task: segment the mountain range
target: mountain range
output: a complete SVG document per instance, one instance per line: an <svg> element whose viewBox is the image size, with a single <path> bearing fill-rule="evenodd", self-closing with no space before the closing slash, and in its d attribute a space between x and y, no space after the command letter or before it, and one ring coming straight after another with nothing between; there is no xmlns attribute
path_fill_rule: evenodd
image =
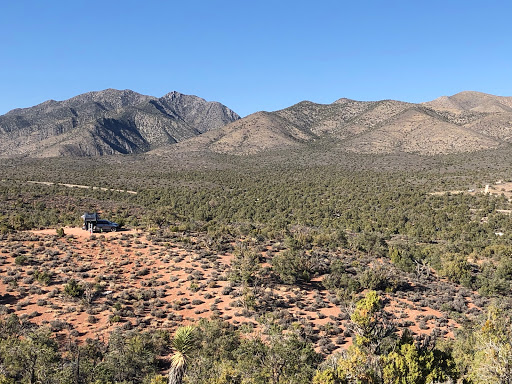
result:
<svg viewBox="0 0 512 384"><path fill-rule="evenodd" d="M51 100L30 108L13 110L0 117L0 152L5 156L83 156L150 152L154 154L162 154L171 151L204 151L240 155L316 144L329 143L349 152L373 154L410 153L429 155L468 152L509 146L512 142L512 98L467 91L418 104L392 100L372 101L358 101L342 98L330 104L321 104L305 101L276 112L258 112L242 118L225 106L216 102L208 102L198 97L172 92L160 98L142 95L129 90L121 91L110 89L104 91L87 93L62 102Z"/></svg>
<svg viewBox="0 0 512 384"><path fill-rule="evenodd" d="M218 102L208 102L198 97L171 92L160 98L138 94L130 90L121 90L108 89L103 91L86 93L64 101L50 100L30 108L13 110L0 117L0 153L4 156L26 155L38 157L69 156L84 156L141 153L164 145L176 143L194 137L210 130L216 129L240 118L237 114Z"/></svg>

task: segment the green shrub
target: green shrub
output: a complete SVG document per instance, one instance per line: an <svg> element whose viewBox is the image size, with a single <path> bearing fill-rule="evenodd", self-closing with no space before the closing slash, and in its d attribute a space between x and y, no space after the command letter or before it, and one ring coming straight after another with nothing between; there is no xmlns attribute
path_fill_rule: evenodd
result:
<svg viewBox="0 0 512 384"><path fill-rule="evenodd" d="M408 251L396 248L389 248L389 256L392 263L402 270L406 272L414 272L416 266L412 258L412 255Z"/></svg>
<svg viewBox="0 0 512 384"><path fill-rule="evenodd" d="M25 255L17 255L15 259L15 264L18 265L24 265L28 264L29 260L29 257Z"/></svg>
<svg viewBox="0 0 512 384"><path fill-rule="evenodd" d="M50 272L46 271L40 271L39 269L35 269L33 274L35 279L44 285L49 285L51 281L52 277L52 275Z"/></svg>
<svg viewBox="0 0 512 384"><path fill-rule="evenodd" d="M293 284L297 282L309 282L311 278L318 268L313 259L305 251L287 250L275 256L272 260L273 271L277 274L283 283L288 284Z"/></svg>
<svg viewBox="0 0 512 384"><path fill-rule="evenodd" d="M80 284L74 279L72 279L65 285L64 290L65 292L68 296L76 298L82 297L84 293L84 289L81 284Z"/></svg>
<svg viewBox="0 0 512 384"><path fill-rule="evenodd" d="M352 274L346 272L345 266L342 260L336 259L331 264L329 274L324 277L322 281L323 286L331 291L344 290L349 294L360 291L360 284L359 280L355 278Z"/></svg>

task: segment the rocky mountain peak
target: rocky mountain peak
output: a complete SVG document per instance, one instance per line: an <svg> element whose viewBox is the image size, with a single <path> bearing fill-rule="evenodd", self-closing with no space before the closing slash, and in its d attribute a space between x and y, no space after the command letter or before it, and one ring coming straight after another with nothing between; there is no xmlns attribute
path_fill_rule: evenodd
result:
<svg viewBox="0 0 512 384"><path fill-rule="evenodd" d="M5 156L21 155L36 156L58 156L62 155L83 156L121 153L122 154L144 152L162 145L176 143L239 119L238 115L220 103L206 101L196 96L182 94L178 92L171 92L161 98L140 94L131 90L106 89L101 91L88 92L63 101L50 100L30 108L14 110L0 117L0 152Z"/></svg>

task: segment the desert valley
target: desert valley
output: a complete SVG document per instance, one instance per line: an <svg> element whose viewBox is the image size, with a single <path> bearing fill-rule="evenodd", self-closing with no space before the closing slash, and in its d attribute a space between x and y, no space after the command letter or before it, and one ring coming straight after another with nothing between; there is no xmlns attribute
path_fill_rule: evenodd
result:
<svg viewBox="0 0 512 384"><path fill-rule="evenodd" d="M391 100L358 101L341 98L328 105L305 101L275 112L258 112L243 118L222 104L175 92L158 97L111 89L8 112L0 118L0 383L171 383L177 356L187 362L179 377L186 383L477 383L506 382L511 379L512 239L512 98L467 91L419 104ZM82 228L81 214L98 211L102 217L120 224L120 231L91 233Z"/></svg>

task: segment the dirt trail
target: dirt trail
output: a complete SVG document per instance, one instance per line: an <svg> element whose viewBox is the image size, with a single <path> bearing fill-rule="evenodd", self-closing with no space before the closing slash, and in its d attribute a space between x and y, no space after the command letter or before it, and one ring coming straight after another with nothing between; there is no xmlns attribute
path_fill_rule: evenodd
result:
<svg viewBox="0 0 512 384"><path fill-rule="evenodd" d="M44 182L42 181L27 181L27 183L33 184L48 185L46 186L56 185L63 186L71 188L79 188L97 190L105 191L122 192L132 194L138 194L136 193L138 192L129 190L113 189L101 187L82 185L63 183Z"/></svg>

